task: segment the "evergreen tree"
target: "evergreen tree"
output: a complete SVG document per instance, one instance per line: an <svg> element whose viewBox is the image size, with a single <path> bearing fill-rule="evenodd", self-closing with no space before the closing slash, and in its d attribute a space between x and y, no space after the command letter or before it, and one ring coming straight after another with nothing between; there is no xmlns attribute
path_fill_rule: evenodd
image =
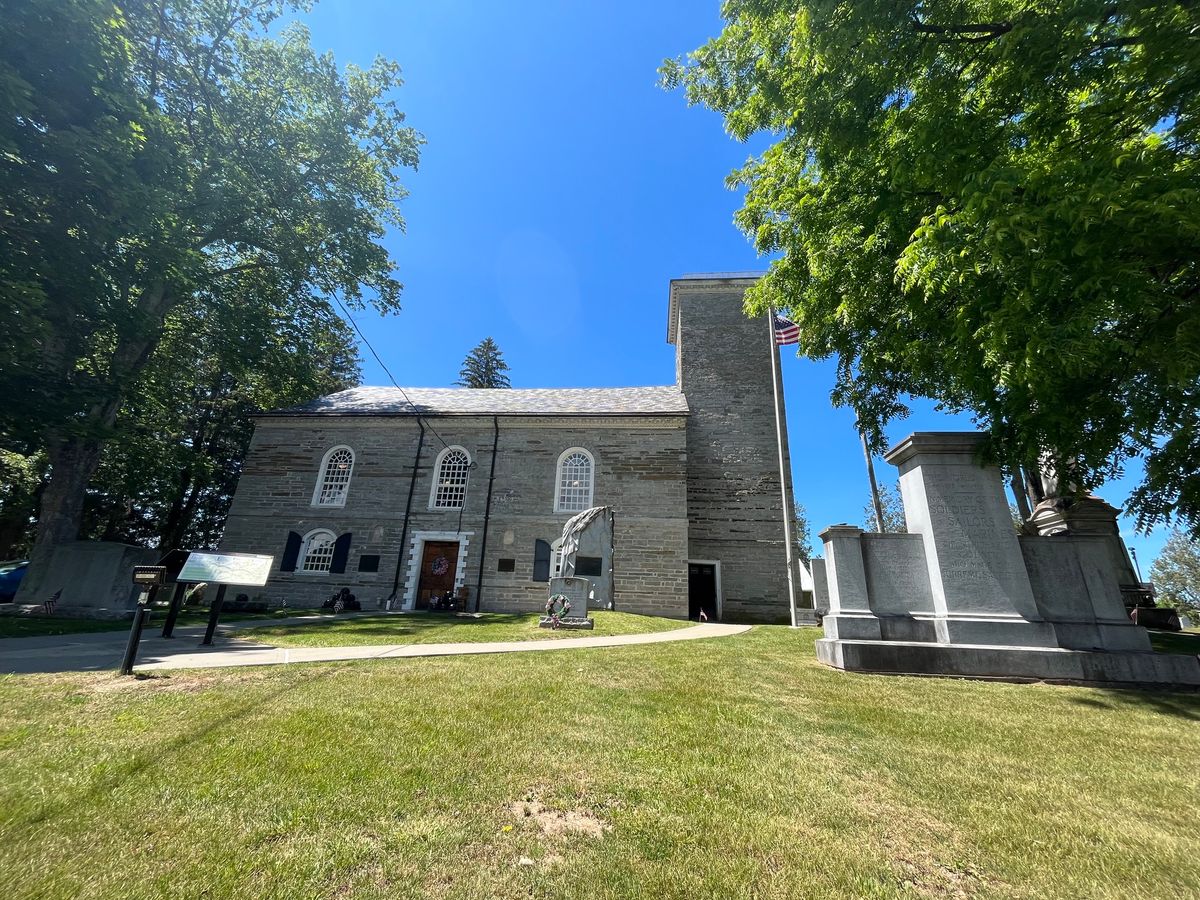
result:
<svg viewBox="0 0 1200 900"><path fill-rule="evenodd" d="M460 374L460 380L455 384L468 388L512 388L507 373L509 365L504 361L500 350L492 338L488 336L474 348L465 359Z"/></svg>

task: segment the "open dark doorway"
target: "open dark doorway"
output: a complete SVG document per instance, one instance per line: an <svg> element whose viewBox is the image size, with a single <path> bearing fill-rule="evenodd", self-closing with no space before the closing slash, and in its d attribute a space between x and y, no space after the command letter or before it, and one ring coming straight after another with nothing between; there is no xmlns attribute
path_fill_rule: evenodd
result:
<svg viewBox="0 0 1200 900"><path fill-rule="evenodd" d="M711 563L688 563L689 620L698 621L703 618L715 622L718 618L717 587L717 566Z"/></svg>

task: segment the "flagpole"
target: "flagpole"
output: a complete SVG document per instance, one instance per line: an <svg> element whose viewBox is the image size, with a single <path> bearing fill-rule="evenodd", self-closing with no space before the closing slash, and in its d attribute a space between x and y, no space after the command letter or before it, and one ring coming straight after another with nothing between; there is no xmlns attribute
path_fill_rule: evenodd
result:
<svg viewBox="0 0 1200 900"><path fill-rule="evenodd" d="M785 548L791 627L798 627L793 552L794 552L792 522L795 510L790 503L787 488L788 480L784 449L785 445L783 417L781 413L782 381L775 327L775 310L769 307L767 317L770 341L770 352L772 364L773 388L776 428L784 522Z"/></svg>

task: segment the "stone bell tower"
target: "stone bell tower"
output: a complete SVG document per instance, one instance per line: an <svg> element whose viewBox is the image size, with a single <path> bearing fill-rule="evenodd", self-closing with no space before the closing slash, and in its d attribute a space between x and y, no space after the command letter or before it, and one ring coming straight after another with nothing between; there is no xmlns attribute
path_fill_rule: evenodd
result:
<svg viewBox="0 0 1200 900"><path fill-rule="evenodd" d="M767 317L748 318L743 311L744 292L758 279L759 273L716 273L685 276L671 281L667 340L676 347L676 378L690 409L687 427L687 469L689 582L690 592L705 591L710 571L715 577L720 615L726 620L772 622L789 620L789 593L785 547L784 516L770 354L778 352ZM790 483L790 465L784 440L784 468Z"/></svg>

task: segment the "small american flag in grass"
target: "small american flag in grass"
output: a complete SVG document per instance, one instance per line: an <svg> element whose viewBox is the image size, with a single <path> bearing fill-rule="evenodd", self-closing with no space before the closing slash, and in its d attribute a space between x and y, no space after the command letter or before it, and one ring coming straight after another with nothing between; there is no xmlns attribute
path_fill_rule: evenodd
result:
<svg viewBox="0 0 1200 900"><path fill-rule="evenodd" d="M779 314L774 314L773 317L775 340L776 345L781 345L798 344L800 339L800 328L793 322Z"/></svg>

